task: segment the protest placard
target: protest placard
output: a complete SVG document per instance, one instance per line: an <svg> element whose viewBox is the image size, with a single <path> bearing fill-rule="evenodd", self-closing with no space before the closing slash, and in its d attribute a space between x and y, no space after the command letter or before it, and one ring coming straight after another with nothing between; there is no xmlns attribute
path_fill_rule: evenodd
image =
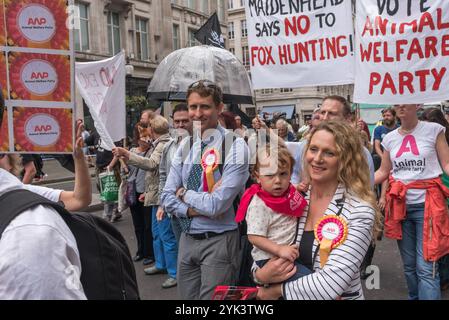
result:
<svg viewBox="0 0 449 320"><path fill-rule="evenodd" d="M65 50L69 50L69 31L66 25L68 17L67 4L67 0L5 0L5 11L8 45L13 46L31 48L39 48Z"/></svg>
<svg viewBox="0 0 449 320"><path fill-rule="evenodd" d="M8 121L7 110L4 111L2 125L0 129L0 152L8 152L9 150L9 142L8 125Z"/></svg>
<svg viewBox="0 0 449 320"><path fill-rule="evenodd" d="M311 0L307 1L291 0L247 0L245 4L248 31L249 55L253 85L254 89L293 87L324 85L339 85L354 83L354 74L352 6L350 0Z"/></svg>
<svg viewBox="0 0 449 320"><path fill-rule="evenodd" d="M74 53L71 39L72 35L68 25L68 7L73 5L73 1L59 0L0 0L0 82L7 109L0 133L0 147L3 151L25 153L73 153L74 141L74 121L73 116L75 112L74 89Z"/></svg>
<svg viewBox="0 0 449 320"><path fill-rule="evenodd" d="M445 0L428 1L424 0L410 1L376 0L357 1L356 20L356 36L358 45L356 49L356 71L354 101L360 103L386 104L423 103L449 99L449 1Z"/></svg>
<svg viewBox="0 0 449 320"><path fill-rule="evenodd" d="M71 128L73 122L72 109L52 108L43 108L13 107L13 114L14 131L15 149L17 151L48 152L70 152L73 150L72 139L72 131L65 128Z"/></svg>
<svg viewBox="0 0 449 320"><path fill-rule="evenodd" d="M7 94L7 75L6 58L4 53L0 51L0 85L3 96L6 100Z"/></svg>
<svg viewBox="0 0 449 320"><path fill-rule="evenodd" d="M110 150L115 147L114 142L122 140L126 137L126 119L125 96L125 78L126 74L125 67L125 54L122 50L122 52L111 58L99 61L91 62L76 63L76 70L75 75L77 87L80 93L87 105L94 121L95 127L101 138L101 147Z"/></svg>
<svg viewBox="0 0 449 320"><path fill-rule="evenodd" d="M6 35L5 31L6 27L4 17L4 5L3 0L0 0L0 46L4 46L6 43Z"/></svg>
<svg viewBox="0 0 449 320"><path fill-rule="evenodd" d="M11 88L10 91L10 99L27 100L57 101L66 102L71 102L70 61L70 56L44 54L11 52L8 57L9 65L9 76Z"/></svg>

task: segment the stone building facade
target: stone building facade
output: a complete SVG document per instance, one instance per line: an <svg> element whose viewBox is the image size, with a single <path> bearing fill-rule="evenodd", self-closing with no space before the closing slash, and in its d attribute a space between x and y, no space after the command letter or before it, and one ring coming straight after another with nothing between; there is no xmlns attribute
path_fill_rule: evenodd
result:
<svg viewBox="0 0 449 320"><path fill-rule="evenodd" d="M178 49L198 44L193 37L193 32L200 28L212 13L217 11L222 25L222 29L225 34L227 23L227 13L224 0L86 0L76 0L75 5L79 10L79 29L74 32L76 56L76 61L98 61L112 56L125 49L127 60L127 95L145 95L148 86L159 63L171 52ZM83 102L79 94L77 98L78 110L83 110Z"/></svg>

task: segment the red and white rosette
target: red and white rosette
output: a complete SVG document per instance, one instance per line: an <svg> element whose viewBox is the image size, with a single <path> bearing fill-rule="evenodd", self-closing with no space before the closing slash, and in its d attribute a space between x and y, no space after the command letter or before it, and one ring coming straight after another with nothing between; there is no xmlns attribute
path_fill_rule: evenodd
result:
<svg viewBox="0 0 449 320"><path fill-rule="evenodd" d="M348 234L348 229L346 221L342 218L336 215L327 215L318 221L316 225L314 230L316 239L320 244L320 264L321 268L325 265L328 259L331 250L337 247L343 243L346 239Z"/></svg>
<svg viewBox="0 0 449 320"><path fill-rule="evenodd" d="M203 169L203 192L211 192L215 184L214 177L214 172L218 167L219 163L220 155L217 149L213 148L206 151L203 155L201 160L201 164Z"/></svg>

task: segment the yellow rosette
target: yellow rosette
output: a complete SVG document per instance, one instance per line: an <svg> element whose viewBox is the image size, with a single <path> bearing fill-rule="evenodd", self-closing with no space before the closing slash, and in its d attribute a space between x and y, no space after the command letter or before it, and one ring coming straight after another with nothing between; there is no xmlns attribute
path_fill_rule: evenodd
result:
<svg viewBox="0 0 449 320"><path fill-rule="evenodd" d="M319 220L314 229L315 237L320 244L320 267L323 268L327 261L331 250L337 247L343 243L346 239L348 234L348 229L346 221L342 218L336 215L328 215Z"/></svg>
<svg viewBox="0 0 449 320"><path fill-rule="evenodd" d="M214 148L205 152L202 157L201 162L204 174L203 179L203 188L204 192L211 192L215 184L214 177L214 171L218 168L220 155L218 151Z"/></svg>

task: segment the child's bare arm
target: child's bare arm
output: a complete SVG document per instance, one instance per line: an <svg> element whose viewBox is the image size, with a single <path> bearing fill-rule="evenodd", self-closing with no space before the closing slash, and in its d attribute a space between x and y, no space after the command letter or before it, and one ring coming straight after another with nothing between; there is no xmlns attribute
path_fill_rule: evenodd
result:
<svg viewBox="0 0 449 320"><path fill-rule="evenodd" d="M297 246L279 245L265 237L256 235L248 235L248 239L252 244L258 248L275 256L283 258L288 260L293 261L299 256L299 254Z"/></svg>

